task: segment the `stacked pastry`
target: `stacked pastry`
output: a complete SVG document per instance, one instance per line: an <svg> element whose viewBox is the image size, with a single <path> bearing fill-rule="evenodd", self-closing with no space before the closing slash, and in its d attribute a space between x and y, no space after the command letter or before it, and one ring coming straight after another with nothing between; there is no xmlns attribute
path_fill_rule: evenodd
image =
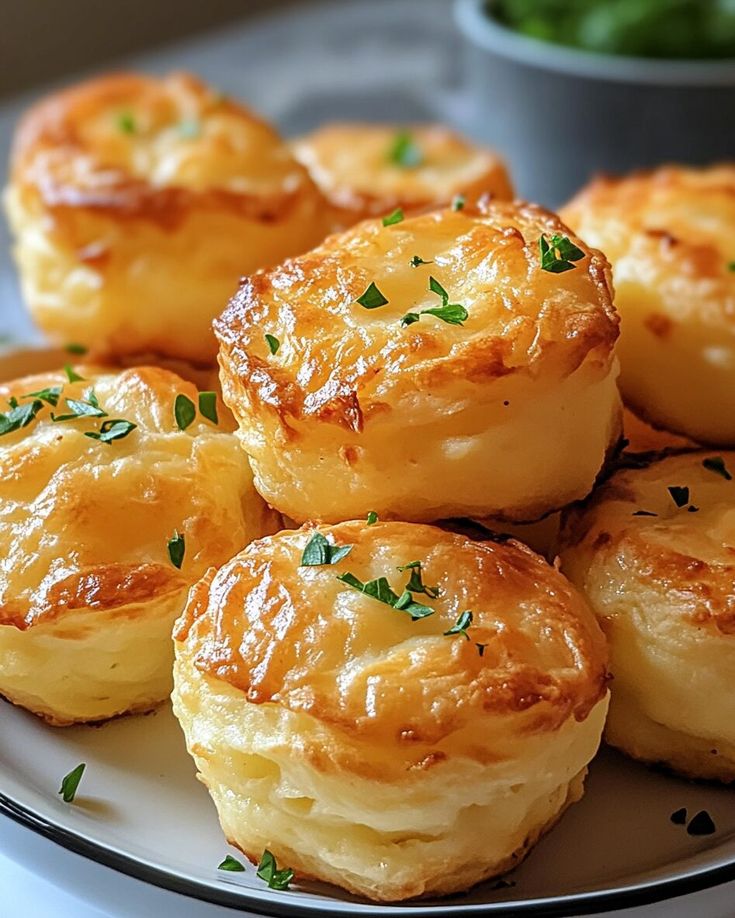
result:
<svg viewBox="0 0 735 918"><path fill-rule="evenodd" d="M562 211L565 219L591 243L603 247L612 262L621 324L621 393L638 418L633 443L651 451L615 473L587 502L567 515L560 543L563 570L586 595L607 636L611 651L612 697L607 740L638 760L663 764L687 777L735 780L735 732L729 685L735 669L735 564L735 469L733 409L735 278L735 167L723 165L699 170L670 166L620 179L597 179ZM697 443L722 450L697 448Z"/></svg>
<svg viewBox="0 0 735 918"><path fill-rule="evenodd" d="M289 146L248 110L186 75L159 80L115 75L50 97L29 114L17 136L7 201L24 291L38 325L57 343L76 342L92 351L84 364L7 383L0 393L0 492L0 693L56 724L98 720L155 706L172 690L174 710L229 841L255 860L266 850L297 872L380 901L459 891L513 867L582 793L586 771L599 746L608 710L608 644L614 680L608 739L633 755L699 776L731 779L735 750L724 687L729 674L735 454L691 451L691 440L727 447L728 297L729 170L663 173L593 186L560 217L515 201L503 162L442 127L333 125ZM641 416L637 436L665 455L619 462L622 416L611 266L594 245L611 254L623 319L622 386L627 406ZM561 570L515 538L480 530L466 519L549 543L562 517Z"/></svg>

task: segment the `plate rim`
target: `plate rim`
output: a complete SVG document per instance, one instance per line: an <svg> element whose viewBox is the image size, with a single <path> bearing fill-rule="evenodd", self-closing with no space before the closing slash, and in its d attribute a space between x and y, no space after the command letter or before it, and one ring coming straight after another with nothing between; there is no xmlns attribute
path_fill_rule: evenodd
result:
<svg viewBox="0 0 735 918"><path fill-rule="evenodd" d="M508 900L491 903L416 905L366 903L356 910L353 904L334 902L335 908L323 913L336 918L349 918L356 915L397 916L402 914L414 918L430 918L434 916L533 915L539 918L568 918L652 904L709 889L735 879L735 857L726 862L669 878L614 888L516 901ZM56 822L0 791L0 814L58 845L103 866L151 885L212 904L242 910L245 906L264 918L302 918L319 914L319 907L287 902L287 896L276 896L270 901L251 895L252 890L240 886L237 891L218 888L194 878L184 876L130 854L114 850Z"/></svg>

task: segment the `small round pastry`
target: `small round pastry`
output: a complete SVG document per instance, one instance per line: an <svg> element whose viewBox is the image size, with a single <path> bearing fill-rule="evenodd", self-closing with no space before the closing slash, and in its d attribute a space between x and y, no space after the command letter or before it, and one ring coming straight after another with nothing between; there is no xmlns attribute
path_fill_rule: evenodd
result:
<svg viewBox="0 0 735 918"><path fill-rule="evenodd" d="M337 228L346 228L363 219L387 215L399 208L408 213L450 204L456 196L472 203L484 194L503 201L513 199L513 190L506 167L497 154L474 144L443 125L419 125L406 129L395 125L366 123L334 123L325 125L292 143L293 153L306 167L334 211L334 221Z"/></svg>
<svg viewBox="0 0 735 918"><path fill-rule="evenodd" d="M173 374L157 368L138 368L119 372L80 366L66 375L57 370L1 385L0 457L0 694L56 725L102 720L127 712L147 710L162 702L170 691L172 657L171 626L185 605L188 588L213 564L221 564L251 540L278 529L278 520L255 492L248 463L234 436L214 424L216 402L205 395L199 405L197 390Z"/></svg>
<svg viewBox="0 0 735 918"><path fill-rule="evenodd" d="M690 451L651 462L647 467L620 470L581 507L569 512L562 535L561 554L563 572L584 592L608 637L611 653L612 695L605 739L634 758L665 765L688 777L735 781L735 702L732 691L735 669L735 452Z"/></svg>
<svg viewBox="0 0 735 918"><path fill-rule="evenodd" d="M43 100L27 114L16 135L6 202L24 294L37 325L54 343L81 342L107 358L154 354L200 363L213 363L217 352L210 323L236 288L240 275L306 250L321 240L329 228L321 196L306 172L273 129L244 108L184 73L159 79L123 74L93 79Z"/></svg>
<svg viewBox="0 0 735 918"><path fill-rule="evenodd" d="M668 167L619 179L598 178L561 211L562 217L587 243L603 250L613 266L616 305L622 318L620 351L621 369L620 386L625 403L655 427L674 432L697 442L735 447L735 164L703 169Z"/></svg>
<svg viewBox="0 0 735 918"><path fill-rule="evenodd" d="M581 797L587 766L598 748L607 706L605 641L584 600L557 570L520 543L477 542L428 525L355 521L283 532L253 543L218 571L212 570L192 589L187 609L175 627L174 708L201 776L215 802L226 839L257 862L265 847L300 876L328 881L357 894L385 901L456 892L514 867L568 805Z"/></svg>
<svg viewBox="0 0 735 918"><path fill-rule="evenodd" d="M271 271L259 272L247 279L214 327L219 340L223 396L240 423L242 443L252 458L258 489L270 504L300 523L312 517L331 522L364 516L371 508L384 517L426 522L451 517L491 516L513 521L531 521L588 494L621 430L615 347L618 319L612 305L607 261L595 250L577 248L556 216L528 204L492 203L459 211L444 209L383 226L381 220L367 221ZM577 260L560 259L570 268L558 273L559 261L549 250L543 268L539 245L557 239Z"/></svg>

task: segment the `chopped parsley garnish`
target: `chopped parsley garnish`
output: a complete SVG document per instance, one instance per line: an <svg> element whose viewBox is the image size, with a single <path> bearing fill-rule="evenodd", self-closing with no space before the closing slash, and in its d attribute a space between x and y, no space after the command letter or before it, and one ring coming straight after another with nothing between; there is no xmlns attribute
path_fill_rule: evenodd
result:
<svg viewBox="0 0 735 918"><path fill-rule="evenodd" d="M549 242L543 233L539 240L539 244L541 259L541 269L553 273L562 273L576 267L573 263L583 258L585 254L582 250L571 242L568 237L557 234L552 235Z"/></svg>
<svg viewBox="0 0 735 918"><path fill-rule="evenodd" d="M117 124L120 131L126 134L132 134L136 133L136 123L133 114L128 111L127 112L123 112L118 115Z"/></svg>
<svg viewBox="0 0 735 918"><path fill-rule="evenodd" d="M92 388L86 395L86 400L82 399L66 399L65 401L70 413L62 415L51 415L53 422L62 422L83 417L107 417L107 413L101 407L95 394Z"/></svg>
<svg viewBox="0 0 735 918"><path fill-rule="evenodd" d="M77 373L69 363L64 366L64 371L66 375L69 382L72 383L80 381L84 381L84 377L83 377Z"/></svg>
<svg viewBox="0 0 735 918"><path fill-rule="evenodd" d="M659 515L654 512L642 509L640 509L635 511L632 515L634 516L649 517L656 517Z"/></svg>
<svg viewBox="0 0 735 918"><path fill-rule="evenodd" d="M382 225L385 227L400 223L404 220L404 214L402 208L397 208L389 215L382 218Z"/></svg>
<svg viewBox="0 0 735 918"><path fill-rule="evenodd" d="M415 255L411 257L410 263L412 267L417 267L421 265L425 265L434 263L432 261L424 260L419 255Z"/></svg>
<svg viewBox="0 0 735 918"><path fill-rule="evenodd" d="M369 511L367 515L366 521L367 525L373 525L378 522L379 518L377 513L374 511Z"/></svg>
<svg viewBox="0 0 735 918"><path fill-rule="evenodd" d="M174 405L174 415L178 428L183 431L187 429L193 422L196 416L196 408L192 400L180 392L176 397Z"/></svg>
<svg viewBox="0 0 735 918"><path fill-rule="evenodd" d="M74 801L77 790L86 767L86 763L81 763L63 777L58 794L62 795L64 802L70 803Z"/></svg>
<svg viewBox="0 0 735 918"><path fill-rule="evenodd" d="M728 271L733 272L735 272L735 261L730 261L727 266L728 267Z"/></svg>
<svg viewBox="0 0 735 918"><path fill-rule="evenodd" d="M242 872L246 869L243 864L235 858L228 854L218 866L218 870L233 872Z"/></svg>
<svg viewBox="0 0 735 918"><path fill-rule="evenodd" d="M168 540L167 547L170 560L174 567L181 569L185 553L185 539L184 535L175 530L173 536Z"/></svg>
<svg viewBox="0 0 735 918"><path fill-rule="evenodd" d="M88 352L88 348L84 345L77 343L72 342L65 345L64 348L65 351L70 354L80 356L84 355Z"/></svg>
<svg viewBox="0 0 735 918"><path fill-rule="evenodd" d="M30 398L39 399L56 408L62 390L62 386L55 386L53 387L49 387L20 396L21 399L25 399Z"/></svg>
<svg viewBox="0 0 735 918"><path fill-rule="evenodd" d="M439 587L425 585L422 580L422 563L419 561L414 561L397 568L400 572L411 571L409 581L406 585L406 589L414 593L423 593L432 598L437 598L440 592Z"/></svg>
<svg viewBox="0 0 735 918"><path fill-rule="evenodd" d="M716 826L710 815L705 809L695 814L687 826L687 832L689 835L696 836L710 835L716 833Z"/></svg>
<svg viewBox="0 0 735 918"><path fill-rule="evenodd" d="M386 305L389 301L381 292L375 283L371 281L365 292L355 301L367 309L374 309Z"/></svg>
<svg viewBox="0 0 735 918"><path fill-rule="evenodd" d="M722 457L720 456L705 458L702 463L704 468L719 475L728 481L732 480L732 475L728 470Z"/></svg>
<svg viewBox="0 0 735 918"><path fill-rule="evenodd" d="M403 168L414 168L420 165L423 161L423 153L421 149L415 141L410 131L401 131L396 134L388 152L388 160L394 164Z"/></svg>
<svg viewBox="0 0 735 918"><path fill-rule="evenodd" d="M464 208L466 201L465 196L461 194L456 194L451 203L451 209L454 211L460 211Z"/></svg>
<svg viewBox="0 0 735 918"><path fill-rule="evenodd" d="M271 355L276 355L280 347L280 343L279 339L274 336L270 334L265 334L265 339L269 349Z"/></svg>
<svg viewBox="0 0 735 918"><path fill-rule="evenodd" d="M217 399L217 394L213 391L201 391L198 396L199 411L202 416L216 425L218 424Z"/></svg>
<svg viewBox="0 0 735 918"><path fill-rule="evenodd" d="M471 640L466 630L472 625L473 615L471 611L465 610L458 618L454 626L453 626L443 634L446 636L457 635L463 635L467 640Z"/></svg>
<svg viewBox="0 0 735 918"><path fill-rule="evenodd" d="M689 503L689 488L686 486L669 486L668 491L677 508L681 508Z"/></svg>
<svg viewBox="0 0 735 918"><path fill-rule="evenodd" d="M187 139L194 139L200 136L201 132L201 122L194 118L188 118L181 121L178 127L180 136Z"/></svg>
<svg viewBox="0 0 735 918"><path fill-rule="evenodd" d="M262 856L257 871L257 876L261 879L265 881L270 889L279 890L287 890L294 877L294 871L290 868L286 868L278 869L276 859L272 853L267 849L265 849Z"/></svg>
<svg viewBox="0 0 735 918"><path fill-rule="evenodd" d="M673 812L670 817L670 821L674 824L679 825L685 825L687 820L687 808L680 808Z"/></svg>
<svg viewBox="0 0 735 918"><path fill-rule="evenodd" d="M18 405L17 400L11 398L10 405L10 410L4 414L0 412L0 436L4 435L23 428L29 425L35 418L38 413L43 407L43 402L39 399L34 399L33 401L23 405Z"/></svg>
<svg viewBox="0 0 735 918"><path fill-rule="evenodd" d="M313 566L332 565L337 563L349 554L352 549L352 545L337 546L331 543L319 532L314 532L303 551L300 566Z"/></svg>
<svg viewBox="0 0 735 918"><path fill-rule="evenodd" d="M125 419L110 419L103 422L99 431L88 431L84 433L85 436L108 444L116 440L124 438L135 429L137 425Z"/></svg>
<svg viewBox="0 0 735 918"><path fill-rule="evenodd" d="M440 283L431 275L429 281L429 289L442 298L442 306L423 309L419 313L411 312L404 315L400 324L405 327L419 321L421 315L427 314L435 316L448 324L462 326L469 314L463 305L449 303L449 295Z"/></svg>
<svg viewBox="0 0 735 918"><path fill-rule="evenodd" d="M425 605L415 602L410 592L406 588L399 597L393 590L384 576L370 581L363 582L350 572L336 577L342 582L366 595L399 611L407 612L414 621L434 614L434 609Z"/></svg>

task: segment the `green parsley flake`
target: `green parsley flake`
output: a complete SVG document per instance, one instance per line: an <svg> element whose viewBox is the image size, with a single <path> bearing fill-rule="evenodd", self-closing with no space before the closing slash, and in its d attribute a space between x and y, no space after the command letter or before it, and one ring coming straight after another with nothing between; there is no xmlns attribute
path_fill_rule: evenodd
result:
<svg viewBox="0 0 735 918"><path fill-rule="evenodd" d="M300 566L311 566L334 565L347 556L352 549L353 545L338 546L331 544L320 532L314 532L303 551Z"/></svg>
<svg viewBox="0 0 735 918"><path fill-rule="evenodd" d="M74 355L80 356L84 355L88 352L88 348L84 345L77 343L72 342L64 346L64 350L68 353Z"/></svg>
<svg viewBox="0 0 735 918"><path fill-rule="evenodd" d="M422 259L419 255L413 255L410 261L410 265L413 267L417 267L422 265L433 264L433 262Z"/></svg>
<svg viewBox="0 0 735 918"><path fill-rule="evenodd" d="M273 854L267 848L263 853L260 863L257 870L257 876L261 879L265 881L270 889L279 890L287 890L294 877L294 871L290 868L278 869L276 860Z"/></svg>
<svg viewBox="0 0 735 918"><path fill-rule="evenodd" d="M185 539L184 535L175 530L174 535L167 541L167 547L170 560L174 567L181 569L185 554Z"/></svg>
<svg viewBox="0 0 735 918"><path fill-rule="evenodd" d="M702 463L704 468L717 474L728 481L732 480L732 475L727 468L723 459L721 456L705 458Z"/></svg>
<svg viewBox="0 0 735 918"><path fill-rule="evenodd" d="M269 348L271 355L276 355L280 347L280 343L279 339L274 336L270 334L265 334L265 339Z"/></svg>
<svg viewBox="0 0 735 918"><path fill-rule="evenodd" d="M193 422L196 416L196 409L192 400L188 398L185 394L179 393L176 397L174 405L174 415L177 426L182 431L187 429Z"/></svg>
<svg viewBox="0 0 735 918"><path fill-rule="evenodd" d="M72 383L80 381L84 381L84 377L78 374L70 364L66 364L64 367L64 373L66 374L68 382Z"/></svg>
<svg viewBox="0 0 735 918"><path fill-rule="evenodd" d="M373 525L378 522L379 518L377 513L374 511L369 511L367 515L366 521L367 525Z"/></svg>
<svg viewBox="0 0 735 918"><path fill-rule="evenodd" d="M440 591L436 586L431 587L424 584L422 580L422 562L418 561L414 561L397 568L400 572L411 571L409 581L406 585L406 589L414 593L423 593L432 598L438 598Z"/></svg>
<svg viewBox="0 0 735 918"><path fill-rule="evenodd" d="M128 111L119 114L117 120L118 129L123 133L131 135L136 133L136 123L133 114Z"/></svg>
<svg viewBox="0 0 735 918"><path fill-rule="evenodd" d="M77 790L86 767L86 763L81 763L63 777L58 794L62 795L64 802L70 803L74 801Z"/></svg>
<svg viewBox="0 0 735 918"><path fill-rule="evenodd" d="M374 309L386 305L389 301L381 292L375 283L371 281L365 292L355 301L367 309Z"/></svg>
<svg viewBox="0 0 735 918"><path fill-rule="evenodd" d="M440 319L448 324L462 326L469 314L463 305L449 303L449 295L440 283L431 275L429 281L429 290L442 298L442 306L423 309L419 313L411 312L404 315L401 320L401 325L405 327L419 321L421 315L432 315Z"/></svg>
<svg viewBox="0 0 735 918"><path fill-rule="evenodd" d="M61 394L62 388L61 386L56 386L54 387L50 387L20 396L21 399L25 399L30 398L39 399L54 407L58 406L58 401Z"/></svg>
<svg viewBox="0 0 735 918"><path fill-rule="evenodd" d="M90 389L86 394L86 399L66 399L65 401L70 413L63 415L51 415L53 421L58 423L83 417L108 417L107 413L101 407L93 389Z"/></svg>
<svg viewBox="0 0 735 918"><path fill-rule="evenodd" d="M404 220L404 214L402 208L397 208L389 215L382 218L382 225L385 227L397 224Z"/></svg>
<svg viewBox="0 0 735 918"><path fill-rule="evenodd" d="M404 169L414 168L422 164L424 158L422 150L415 141L410 131L401 131L396 134L388 152L388 161Z"/></svg>
<svg viewBox="0 0 735 918"><path fill-rule="evenodd" d="M454 626L444 633L445 636L456 635L463 635L467 640L471 640L466 630L472 625L473 615L471 611L467 610L462 613L458 618Z"/></svg>
<svg viewBox="0 0 735 918"><path fill-rule="evenodd" d="M10 399L10 410L5 413L0 413L0 436L5 435L23 428L29 425L36 417L38 413L43 407L43 401L36 399L24 405L19 405L15 399Z"/></svg>
<svg viewBox="0 0 735 918"><path fill-rule="evenodd" d="M465 206L466 201L465 196L461 194L454 195L451 205L451 209L454 211L461 211Z"/></svg>
<svg viewBox="0 0 735 918"><path fill-rule="evenodd" d="M228 854L218 866L218 870L233 872L242 872L246 870L243 864L235 858Z"/></svg>
<svg viewBox="0 0 735 918"><path fill-rule="evenodd" d="M735 261L730 261L728 264L728 271L733 272L735 272Z"/></svg>
<svg viewBox="0 0 735 918"><path fill-rule="evenodd" d="M90 438L109 444L116 440L122 439L130 434L137 426L136 424L124 419L111 419L103 422L99 431L87 431L84 435Z"/></svg>
<svg viewBox="0 0 735 918"><path fill-rule="evenodd" d="M585 252L571 242L568 237L557 234L552 235L549 242L543 233L539 240L539 245L542 270L552 273L562 273L576 267L573 263L584 258Z"/></svg>
<svg viewBox="0 0 735 918"><path fill-rule="evenodd" d="M202 416L216 425L218 424L217 399L217 394L213 391L201 391L198 396L199 411Z"/></svg>
<svg viewBox="0 0 735 918"><path fill-rule="evenodd" d="M669 493L677 508L681 508L689 503L690 496L689 488L686 486L669 486L668 489Z"/></svg>
<svg viewBox="0 0 735 918"><path fill-rule="evenodd" d="M354 575L349 572L336 578L342 582L366 595L399 611L403 611L409 614L414 621L434 614L434 609L414 601L410 592L405 589L399 597L393 590L384 576L367 582L362 582Z"/></svg>

